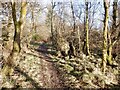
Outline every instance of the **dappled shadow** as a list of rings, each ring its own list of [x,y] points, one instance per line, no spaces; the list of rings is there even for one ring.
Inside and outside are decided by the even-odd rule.
[[[36,49],[36,50],[45,54],[48,54],[55,55],[55,51],[52,50],[52,48],[53,48],[51,44],[45,43],[43,43],[38,46],[40,47]]]
[[[59,59],[56,60],[57,56],[56,58],[57,55],[56,52],[53,47],[49,42],[36,43],[32,42],[32,45],[37,45],[37,47],[38,48],[34,49],[37,53],[38,51],[38,54],[33,53],[29,53],[29,54],[34,56],[39,57],[43,67],[42,72],[43,70],[43,75],[48,77],[43,78],[47,80],[49,79],[50,76],[50,78],[49,82],[44,81],[46,82],[44,83],[48,83],[49,86],[53,85],[51,86],[54,87],[59,87],[63,88],[66,87],[64,84],[65,81],[62,75],[63,75],[63,72],[58,69],[57,62]]]
[[[55,62],[51,59],[54,59],[49,56],[49,55],[42,53],[38,54],[40,55],[32,53],[26,53],[35,57],[41,58],[43,60],[50,62]],[[38,50],[38,52],[39,52],[39,51]]]
[[[53,51],[53,46],[49,43],[45,42],[41,43],[37,42],[32,42],[29,44],[36,46],[40,46],[36,49],[35,50],[35,51],[40,52],[44,54],[47,54],[56,55],[56,53],[54,49]]]
[[[26,80],[30,81],[33,86],[37,89],[37,88],[41,88],[40,87],[37,82],[30,77],[27,73],[23,72],[20,68],[16,66],[15,68],[15,72],[16,71],[25,77],[26,77]]]
[[[49,55],[56,56],[57,55],[55,50],[53,50],[53,46],[51,44],[43,42],[44,43],[39,43],[39,47],[36,49],[34,50],[38,52],[39,52],[39,56],[38,57],[43,59],[44,60],[48,61],[49,62],[54,62],[52,61],[53,57],[52,59]],[[38,46],[38,43],[34,43],[32,44],[37,44]]]
[[[105,86],[109,88],[105,88],[105,89],[112,90],[120,90],[120,85],[110,85],[112,86],[108,85],[110,86]]]
[[[52,84],[53,85],[56,87],[58,84],[58,86],[63,88],[64,87],[65,87],[63,83],[64,81],[62,77],[61,78],[62,73],[57,69],[56,65],[56,61],[52,60],[55,59],[53,57],[56,56],[56,52],[53,50],[53,46],[51,44],[47,43],[43,43],[45,42],[41,43],[40,43],[38,48],[34,50],[37,51],[39,53],[39,57],[37,54],[36,56],[40,58],[41,58],[43,66],[44,64],[46,65],[44,67],[46,67],[50,69],[48,71],[44,71],[48,73],[49,73],[51,77],[50,80],[50,81]],[[46,68],[42,69],[44,70]],[[34,53],[33,55],[35,56]],[[48,74],[47,76],[49,76]],[[52,58],[51,56],[52,55]]]
[[[35,90],[39,90],[39,88],[41,88],[37,82],[30,77],[27,73],[23,71],[17,66],[13,67],[11,68],[13,68],[15,72],[19,73],[19,74],[24,76],[28,82],[29,80],[32,85],[34,89]],[[12,80],[13,88],[12,86],[11,90],[17,89],[20,89],[21,88],[22,90],[22,86],[17,84],[16,81],[17,80],[12,77],[14,75],[10,76],[12,75],[8,75],[4,78],[7,78],[5,79],[6,81],[11,83]],[[1,88],[2,90],[7,89],[7,87],[3,87]],[[14,74],[14,73],[13,72],[13,74]]]
[[[36,51],[46,54],[56,55],[56,52],[54,51],[43,50],[39,49],[35,49],[35,51]]]

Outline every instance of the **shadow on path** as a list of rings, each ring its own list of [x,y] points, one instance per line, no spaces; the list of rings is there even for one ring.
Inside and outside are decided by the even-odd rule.
[[[55,65],[56,65],[55,61],[53,61],[53,57],[52,59],[49,55],[56,55],[56,52],[52,50],[52,45],[51,45],[47,43],[42,43],[42,45],[41,43],[37,49],[34,50],[38,52],[39,52],[39,57],[40,57],[42,61],[41,61],[43,69],[41,70],[44,70],[40,73],[44,73],[42,74],[47,77],[44,77],[45,80],[44,84],[45,83],[46,84],[47,82],[47,86],[51,88],[51,87],[54,88],[63,88],[64,87],[62,77],[61,78],[60,73],[57,69]]]

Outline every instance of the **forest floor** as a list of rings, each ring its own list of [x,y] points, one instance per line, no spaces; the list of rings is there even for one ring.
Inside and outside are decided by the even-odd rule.
[[[13,87],[16,88],[34,88],[32,87],[37,88],[63,88],[63,84],[61,79],[59,73],[55,67],[53,62],[51,62],[51,59],[48,55],[47,57],[47,53],[49,53],[49,51],[47,51],[47,47],[43,44],[36,44],[38,45],[33,48],[32,47],[32,52],[31,49],[25,48],[24,49],[25,52],[21,54],[20,60],[19,58],[17,62],[16,60],[16,67],[12,76],[11,75],[11,79],[4,80],[2,81],[2,85],[1,85],[2,87],[13,88]]]
[[[117,58],[117,60],[115,60],[115,65],[117,65],[117,67],[115,67],[107,66],[105,75],[102,73],[100,68],[101,62],[101,58],[91,55],[92,56],[87,56],[83,54],[81,54],[79,58],[66,59],[66,60],[59,58],[56,56],[54,51],[51,51],[51,45],[46,43],[32,43],[30,47],[31,48],[28,48],[24,47],[23,50],[24,50],[21,54],[20,58],[15,62],[16,64],[15,70],[9,79],[3,79],[1,82],[1,88],[45,88],[89,88],[118,88],[116,89],[120,88],[120,79],[119,81],[120,75],[120,58]]]

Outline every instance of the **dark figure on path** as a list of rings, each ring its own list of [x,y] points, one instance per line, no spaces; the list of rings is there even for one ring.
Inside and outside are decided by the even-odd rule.
[[[69,42],[69,46],[70,48],[68,52],[69,58],[71,59],[73,55],[75,58],[75,49],[72,43],[73,42]]]

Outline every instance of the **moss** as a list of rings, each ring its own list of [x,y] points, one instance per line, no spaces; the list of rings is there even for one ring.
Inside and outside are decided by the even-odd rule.
[[[14,70],[13,69],[13,68],[7,65],[4,65],[3,69],[2,70],[2,75],[4,79],[8,78],[6,77],[12,75]]]
[[[71,66],[67,64],[65,64],[64,67],[67,71],[67,73],[69,73],[75,69]]]
[[[77,77],[82,76],[83,72],[78,71],[74,71],[74,70],[70,72],[70,74]]]
[[[32,36],[32,41],[39,41],[43,38],[38,34],[36,34]]]

